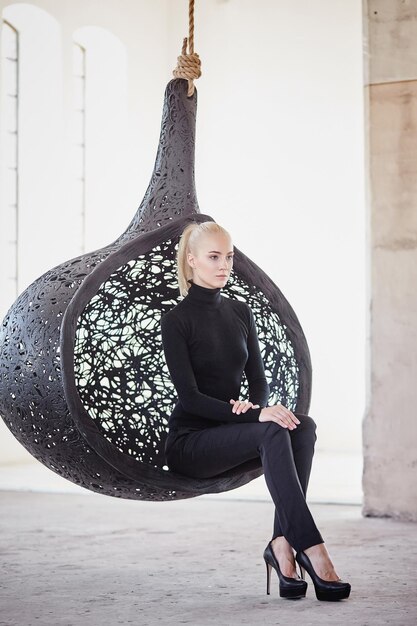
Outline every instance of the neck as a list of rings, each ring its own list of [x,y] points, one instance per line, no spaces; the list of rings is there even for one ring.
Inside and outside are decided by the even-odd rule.
[[[216,308],[222,305],[221,287],[213,288],[204,287],[193,282],[192,279],[188,279],[190,286],[188,290],[187,300],[191,303],[198,304],[196,305],[212,308]]]

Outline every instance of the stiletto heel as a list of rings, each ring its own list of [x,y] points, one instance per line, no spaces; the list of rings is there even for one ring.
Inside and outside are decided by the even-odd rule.
[[[271,540],[265,549],[263,556],[266,564],[267,572],[267,594],[270,595],[270,576],[272,567],[276,570],[279,580],[279,593],[281,597],[292,599],[304,597],[306,595],[307,583],[305,580],[297,579],[283,575],[280,569],[279,564],[272,549]]]
[[[305,580],[305,569],[299,564],[300,571],[300,575],[302,580]]]
[[[334,601],[344,599],[349,597],[351,589],[350,583],[341,580],[337,581],[326,581],[317,575],[308,556],[302,551],[296,553],[295,559],[299,563],[302,577],[305,569],[308,572],[313,582],[317,599],[319,600]]]
[[[267,575],[267,594],[270,595],[270,581],[271,569],[271,565],[267,562],[266,561]]]

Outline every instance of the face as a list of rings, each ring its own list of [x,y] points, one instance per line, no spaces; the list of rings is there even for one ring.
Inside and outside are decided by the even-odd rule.
[[[197,243],[197,249],[194,254],[188,253],[187,259],[189,264],[193,271],[193,282],[198,285],[209,288],[220,288],[225,286],[230,275],[233,265],[233,245],[230,237],[222,234],[202,234]]]

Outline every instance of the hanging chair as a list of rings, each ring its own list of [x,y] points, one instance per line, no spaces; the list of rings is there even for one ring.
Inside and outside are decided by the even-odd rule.
[[[194,182],[194,159],[197,92],[187,97],[187,80],[177,78],[169,82],[166,89],[159,146],[152,178],[141,205],[125,232],[109,246],[72,259],[46,272],[24,291],[9,310],[2,324],[0,339],[0,412],[9,429],[33,456],[59,475],[90,490],[111,496],[147,500],[174,500],[235,489],[264,473],[259,458],[209,479],[193,479],[167,469],[164,451],[168,419],[177,398],[164,358],[160,332],[160,317],[180,300],[175,260],[180,234],[189,222],[215,221],[211,216],[199,213]],[[293,411],[308,413],[311,390],[311,362],[306,340],[295,313],[279,289],[267,275],[235,246],[234,268],[230,281],[222,290],[224,296],[246,301],[253,311],[270,392],[269,404],[282,403]],[[247,397],[247,381],[243,379],[241,397]]]

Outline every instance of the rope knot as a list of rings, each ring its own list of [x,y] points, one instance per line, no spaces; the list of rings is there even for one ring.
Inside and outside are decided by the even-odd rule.
[[[177,65],[173,72],[174,77],[179,78],[183,78],[188,80],[188,89],[187,96],[189,97],[193,95],[194,91],[194,85],[193,80],[198,79],[201,75],[201,62],[198,54],[193,52],[186,54],[188,39],[184,38],[181,56],[180,54],[177,59]]]

